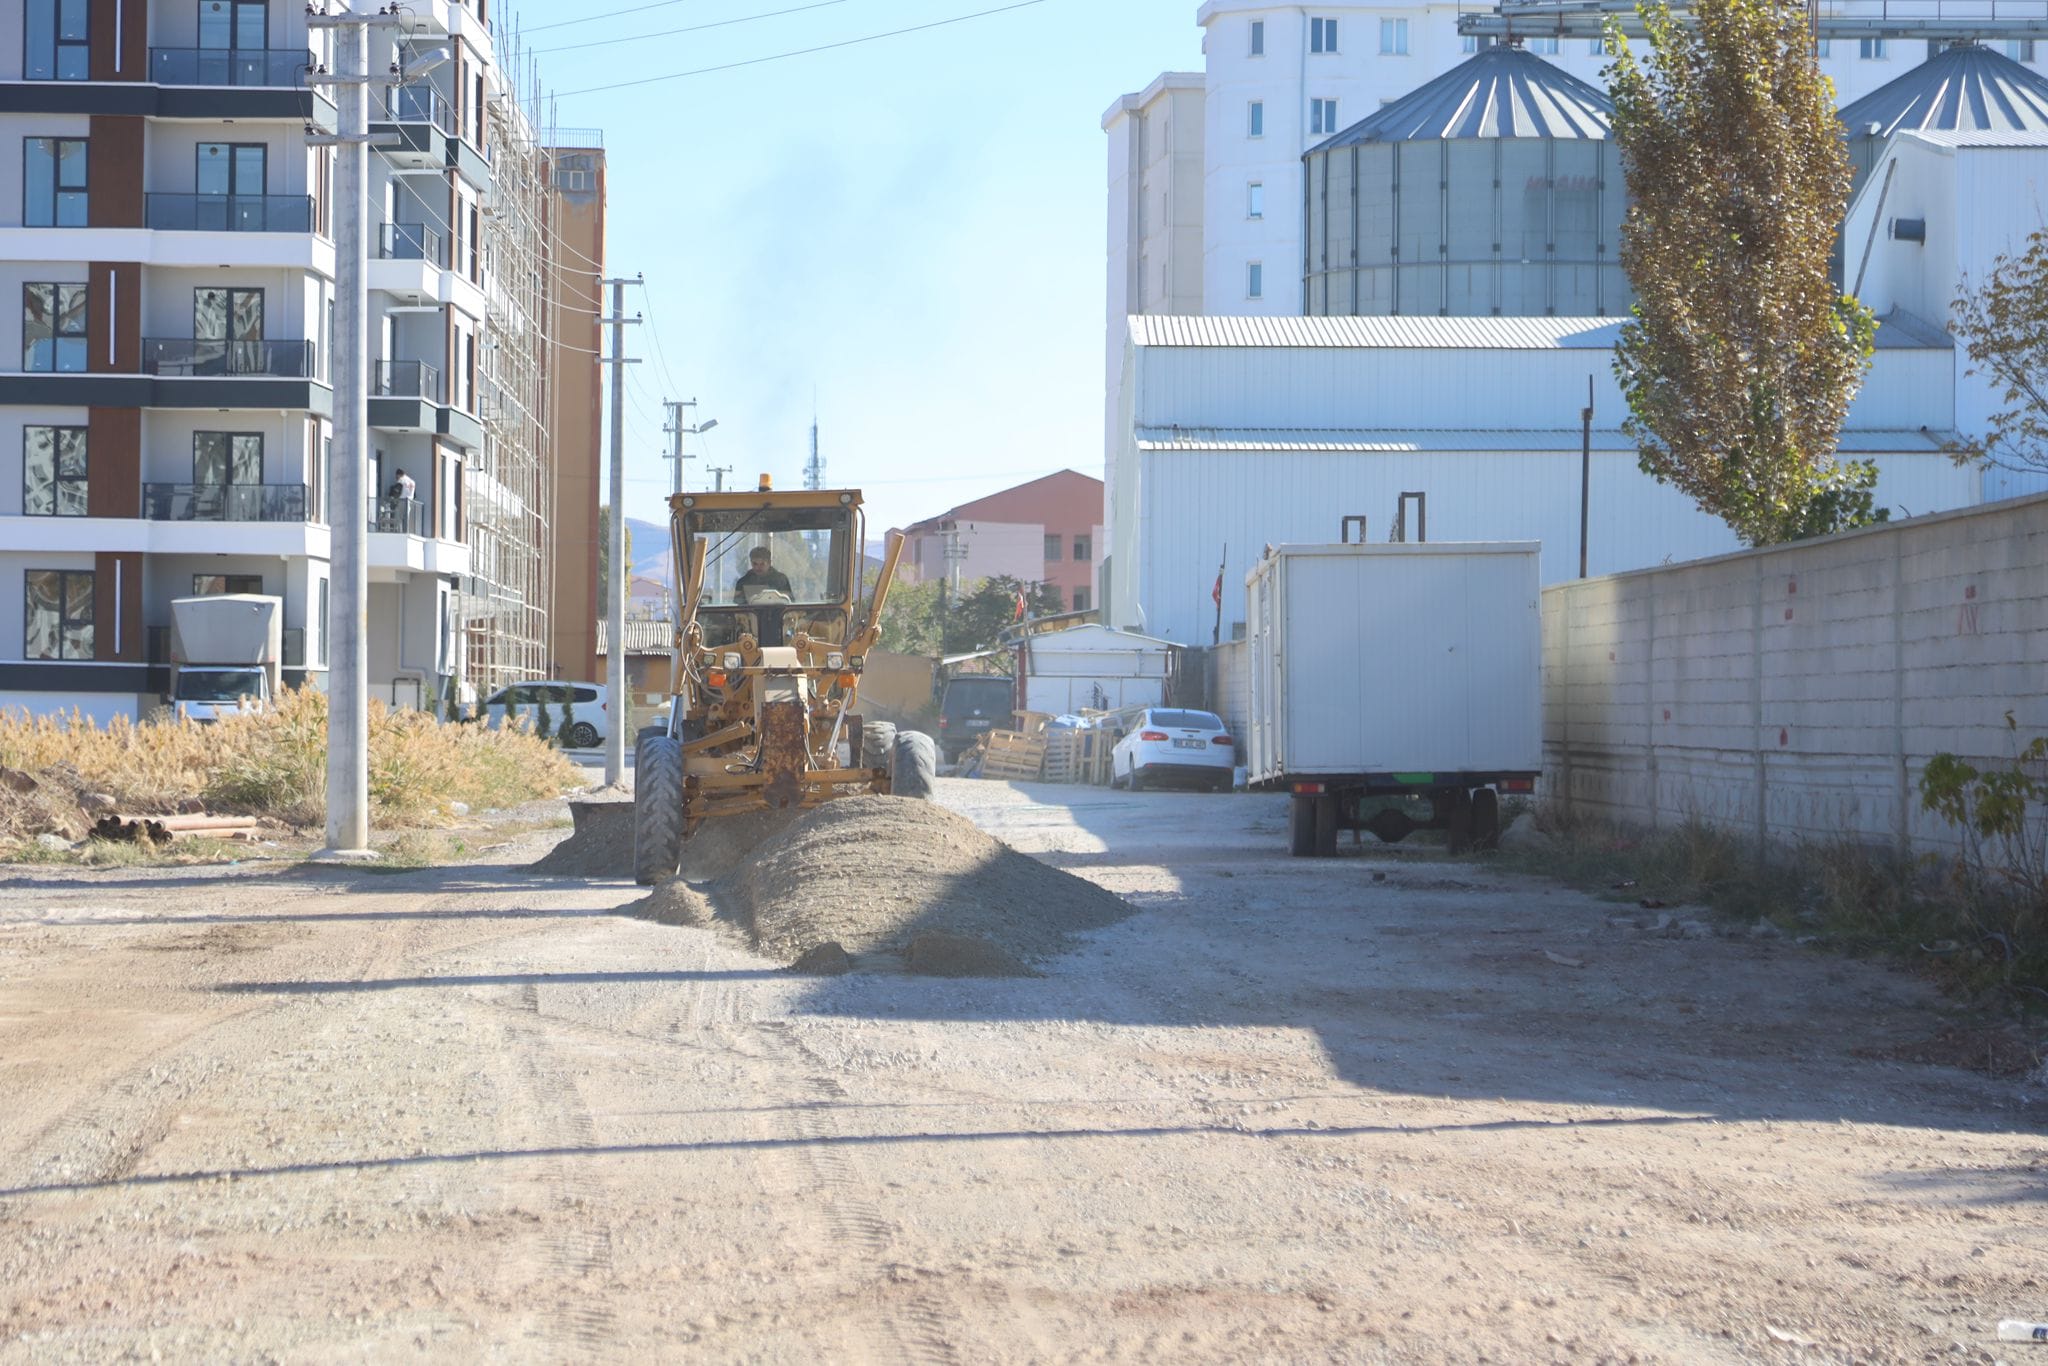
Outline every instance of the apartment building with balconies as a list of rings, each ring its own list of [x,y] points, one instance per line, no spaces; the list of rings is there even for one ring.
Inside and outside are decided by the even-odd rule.
[[[302,0],[25,0],[23,23],[0,23],[0,308],[19,300],[19,329],[0,322],[0,703],[105,716],[148,712],[165,685],[170,600],[199,592],[264,592],[284,599],[287,681],[325,685],[331,530],[345,516],[369,528],[369,669],[373,690],[400,704],[436,705],[462,682],[467,640],[492,614],[460,605],[471,568],[466,493],[487,453],[488,378],[481,354],[492,297],[485,211],[493,190],[493,100],[502,99],[486,0],[429,0],[406,7],[404,27],[372,29],[371,70],[432,69],[372,90],[369,479],[376,494],[360,509],[331,506],[334,152],[315,137],[334,126],[334,109],[315,76],[327,67],[326,34],[309,30]]]

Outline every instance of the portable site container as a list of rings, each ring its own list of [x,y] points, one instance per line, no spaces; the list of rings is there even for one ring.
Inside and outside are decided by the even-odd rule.
[[[1490,843],[1498,836],[1498,791],[1532,791],[1542,760],[1539,543],[1534,542],[1283,545],[1261,560],[1247,576],[1249,723],[1244,740],[1250,785],[1294,794],[1292,841],[1296,854],[1332,853],[1339,829],[1363,829],[1393,841],[1418,828],[1444,828],[1453,844]],[[1419,821],[1394,806],[1367,812],[1368,798],[1426,796],[1431,815]]]

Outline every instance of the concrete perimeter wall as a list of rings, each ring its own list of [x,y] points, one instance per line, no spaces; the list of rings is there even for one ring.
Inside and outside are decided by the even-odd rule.
[[[1929,852],[1953,843],[1946,826],[1920,809],[1917,784],[1928,757],[1946,750],[1979,762],[2009,759],[2017,742],[2048,731],[2048,497],[2029,497],[1806,543],[1555,586],[1543,592],[1546,789],[1584,814],[1664,827],[1696,815],[1717,825],[1781,841],[1848,837]]]

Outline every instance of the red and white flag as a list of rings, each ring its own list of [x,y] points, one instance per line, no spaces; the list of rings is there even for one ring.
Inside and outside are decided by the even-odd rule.
[[[1013,619],[1021,621],[1025,618],[1027,607],[1027,602],[1025,594],[1021,588],[1015,594],[1015,613]]]
[[[1222,604],[1224,571],[1219,570],[1212,592],[1212,602],[1220,609]]]

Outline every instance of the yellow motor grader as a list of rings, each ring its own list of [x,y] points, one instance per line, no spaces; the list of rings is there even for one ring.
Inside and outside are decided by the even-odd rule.
[[[667,722],[640,737],[637,746],[634,811],[636,880],[647,885],[677,874],[687,841],[705,821],[752,812],[812,807],[837,797],[873,793],[925,798],[931,794],[937,752],[932,738],[861,717],[857,696],[867,654],[874,646],[904,540],[893,533],[869,599],[862,603],[866,521],[857,490],[774,492],[765,476],[756,492],[682,493],[670,497],[675,630]]]

